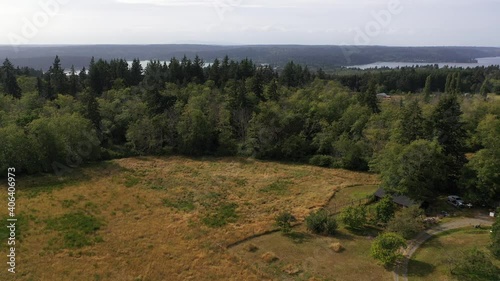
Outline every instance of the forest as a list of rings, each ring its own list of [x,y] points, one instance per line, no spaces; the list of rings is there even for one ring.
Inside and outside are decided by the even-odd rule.
[[[12,166],[26,174],[47,173],[60,173],[88,162],[143,155],[184,155],[192,157],[211,156],[239,156],[278,161],[309,163],[313,165],[379,173],[386,189],[394,193],[405,194],[415,199],[432,201],[438,194],[459,193],[473,203],[491,204],[500,197],[500,118],[500,68],[496,66],[470,69],[426,67],[367,70],[346,69],[334,72],[312,71],[305,65],[290,62],[279,71],[271,67],[258,65],[249,59],[236,61],[226,57],[206,67],[202,58],[172,58],[168,64],[153,60],[143,69],[138,58],[130,66],[125,59],[92,59],[88,68],[77,73],[73,67],[67,76],[57,55],[52,66],[45,72],[26,67],[15,67],[7,58],[0,69],[0,171]],[[379,99],[377,94],[383,92],[393,95],[390,99]]]

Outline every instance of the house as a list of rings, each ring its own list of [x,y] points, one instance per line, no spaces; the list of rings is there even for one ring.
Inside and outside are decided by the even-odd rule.
[[[393,197],[393,202],[398,205],[404,207],[409,207],[415,205],[421,205],[421,203],[418,203],[406,196],[402,195],[391,195],[392,199]],[[374,194],[375,198],[379,200],[383,198],[387,195],[388,195],[383,188],[379,188]]]

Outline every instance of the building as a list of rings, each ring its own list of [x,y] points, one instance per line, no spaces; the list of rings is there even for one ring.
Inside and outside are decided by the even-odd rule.
[[[416,202],[408,197],[403,195],[391,195],[392,199],[393,197],[393,202],[398,205],[404,207],[408,207],[416,205],[418,205],[419,206],[423,204]],[[374,194],[374,195],[378,201],[388,195],[383,188],[379,188]]]

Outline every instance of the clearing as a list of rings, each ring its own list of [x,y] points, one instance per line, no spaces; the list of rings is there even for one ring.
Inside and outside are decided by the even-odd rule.
[[[351,186],[357,192],[349,193],[338,192],[338,198],[348,201],[355,200],[374,189],[379,180],[375,175],[301,165],[277,163],[238,158],[213,158],[193,159],[181,157],[160,158],[147,157],[109,161],[77,169],[61,178],[51,175],[18,178],[17,213],[21,219],[17,255],[17,280],[159,280],[276,280],[282,278],[267,269],[262,270],[254,266],[252,260],[228,250],[227,246],[247,238],[273,230],[274,216],[285,210],[292,212],[300,222],[313,210],[326,205],[335,192]],[[262,242],[262,249],[276,237],[283,242],[275,247],[293,245],[306,256],[321,255],[322,246],[337,238],[320,238],[310,242],[296,243],[277,233],[260,237],[271,240]],[[346,252],[337,254],[345,257],[357,253],[365,255],[371,237],[361,237],[366,245],[346,242]],[[368,261],[352,263],[360,272],[380,268]],[[310,264],[311,268],[300,269],[315,274],[315,267],[329,267],[333,262],[329,260],[322,264]],[[337,257],[330,271],[343,270]],[[0,280],[8,280],[7,270],[1,270]],[[6,208],[1,208],[0,219],[7,215]],[[344,233],[347,240],[354,236]]]

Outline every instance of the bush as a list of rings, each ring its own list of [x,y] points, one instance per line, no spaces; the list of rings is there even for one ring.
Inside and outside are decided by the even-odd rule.
[[[411,239],[421,231],[424,229],[424,224],[423,220],[425,215],[423,211],[417,206],[411,206],[413,207],[403,209],[401,212],[397,213],[395,217],[388,222],[387,229],[389,232],[393,232],[398,234],[407,239]]]
[[[397,234],[393,233],[384,233],[376,238],[372,244],[370,251],[372,257],[379,261],[382,265],[386,266],[393,266],[398,260],[402,258],[402,254],[398,253],[400,248],[406,247],[406,242],[404,238]]]
[[[290,233],[292,229],[291,224],[291,222],[295,221],[295,217],[290,213],[288,212],[284,212],[280,214],[275,218],[275,223],[277,227],[279,227],[282,232],[286,234]]]
[[[335,158],[331,156],[323,155],[316,155],[311,158],[310,158],[309,162],[312,166],[313,165],[321,167],[331,167],[335,161]]]
[[[500,269],[493,264],[490,258],[486,256],[486,254],[476,249],[472,249],[465,252],[460,255],[452,262],[451,273],[457,280],[462,281],[481,281],[498,280],[500,273]]]
[[[330,215],[325,223],[325,232],[327,235],[331,235],[335,234],[335,233],[338,228],[338,224],[334,217],[331,217]]]
[[[491,237],[492,243],[490,247],[490,250],[493,255],[494,256],[498,259],[500,259],[500,207],[496,212],[497,216],[495,221],[492,227]]]
[[[386,196],[375,205],[375,215],[377,222],[386,223],[393,218],[395,213],[396,207],[394,203],[392,198],[390,196]]]
[[[361,228],[367,223],[366,208],[365,206],[360,206],[356,207],[352,206],[349,206],[343,210],[340,216],[340,219],[344,225],[345,225],[349,228],[354,229],[359,229]]]
[[[326,210],[322,209],[311,213],[306,219],[306,224],[308,229],[312,232],[316,234],[322,234],[333,235],[338,227],[337,223],[334,217],[329,214]]]

